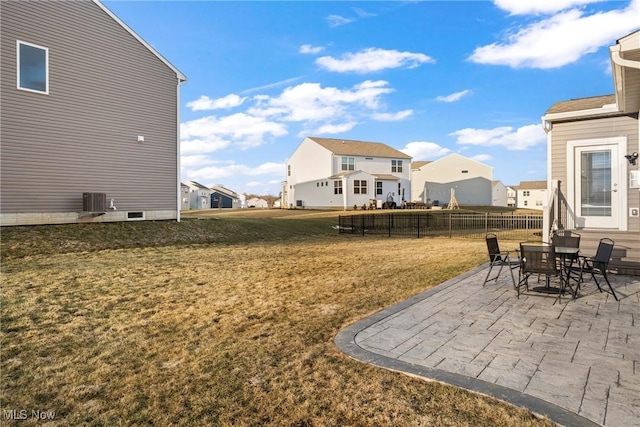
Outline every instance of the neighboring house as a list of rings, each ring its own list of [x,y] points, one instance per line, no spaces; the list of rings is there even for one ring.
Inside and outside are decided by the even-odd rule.
[[[411,192],[411,157],[383,143],[311,137],[306,137],[287,161],[286,180],[283,184],[282,199],[285,207],[294,208],[330,208],[347,209],[356,206],[370,205],[374,200],[377,206],[389,201],[398,206],[409,199]]]
[[[517,186],[509,185],[510,186],[506,186],[507,204],[508,207],[517,207]]]
[[[221,185],[214,185],[211,189],[211,208],[241,208],[241,200],[239,195],[235,192],[226,188]]]
[[[207,209],[211,207],[211,190],[207,187],[197,182],[193,181],[189,181],[185,184],[189,187],[190,191],[189,201],[190,209]]]
[[[98,1],[2,1],[0,19],[1,66],[0,97],[0,133],[2,137],[2,153],[0,167],[0,225],[41,224],[138,220],[179,220],[180,201],[179,170],[179,90],[186,77]]]
[[[547,181],[521,181],[517,188],[517,208],[532,209],[542,211],[547,202],[548,198]]]
[[[411,184],[412,188],[412,201],[418,201],[432,205],[436,200],[441,206],[448,204],[453,190],[456,199],[459,205],[476,205],[491,206],[493,198],[492,182],[493,178],[493,168],[489,166],[458,154],[453,153],[434,161],[428,162],[416,162],[412,164]]]
[[[257,198],[255,197],[247,200],[247,207],[252,208],[268,208],[269,206],[267,201],[261,198]]]
[[[626,256],[619,258],[640,261],[640,245],[637,240],[640,229],[640,185],[638,181],[640,160],[634,160],[633,153],[639,153],[640,67],[640,30],[618,39],[615,45],[609,48],[614,94],[556,102],[542,117],[543,126],[547,134],[549,159],[548,186],[553,193],[557,192],[545,214],[545,233],[555,229],[577,230],[582,236],[581,246],[587,235],[594,239],[609,237],[615,239],[617,248],[628,248]]]
[[[492,206],[507,207],[507,189],[502,182],[498,180],[494,180],[492,183]]]
[[[181,210],[189,210],[190,208],[190,188],[187,184],[181,183],[181,198],[180,196],[181,204]]]

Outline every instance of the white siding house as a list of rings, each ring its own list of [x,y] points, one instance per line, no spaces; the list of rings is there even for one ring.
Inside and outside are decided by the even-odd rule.
[[[181,183],[181,193],[180,198],[181,202],[180,207],[181,210],[189,210],[190,208],[190,188],[187,184]]]
[[[207,187],[194,181],[189,181],[185,184],[190,188],[190,194],[189,201],[191,209],[207,209],[211,207],[211,190]]]
[[[493,168],[489,166],[458,154],[454,153],[431,162],[415,162],[412,166],[412,201],[433,204],[436,200],[441,205],[449,203],[450,197],[453,189],[457,202],[461,205],[478,205],[491,206],[493,202]]]
[[[507,189],[502,182],[498,180],[494,180],[492,183],[492,206],[496,206],[505,207],[507,206]]]
[[[398,206],[408,199],[411,193],[410,169],[411,157],[383,143],[311,137],[306,137],[287,161],[286,180],[283,184],[282,198],[284,206],[290,208],[326,208],[347,209],[356,206],[370,205],[374,200],[378,206],[385,202],[392,202]]]
[[[507,204],[508,207],[516,207],[517,205],[517,186],[506,186]]]
[[[517,188],[517,207],[520,208],[542,210],[547,201],[548,190],[547,189],[547,181],[521,181],[519,186]]]
[[[265,209],[269,207],[267,201],[261,198],[254,197],[247,200],[247,207],[252,208],[260,208]]]

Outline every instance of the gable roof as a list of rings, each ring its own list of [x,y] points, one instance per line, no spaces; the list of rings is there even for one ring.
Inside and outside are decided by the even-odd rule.
[[[136,39],[144,46],[154,55],[175,73],[177,77],[181,82],[187,82],[187,77],[157,51],[136,33],[119,18],[104,5],[98,0],[93,0],[93,3],[99,7],[106,13],[115,21]]]
[[[547,189],[547,182],[545,181],[521,181],[519,185],[517,186],[517,190],[528,190],[543,189]]]
[[[414,161],[416,162],[412,162],[411,167],[413,169],[419,169],[427,164],[431,163],[431,161]]]
[[[547,110],[546,114],[550,114],[571,112],[595,109],[616,103],[615,95],[611,94],[609,95],[605,95],[592,97],[572,99],[571,100],[558,102],[554,104]]]
[[[193,181],[188,181],[187,184],[188,186],[193,188],[193,187],[206,190],[211,191],[209,188],[197,182]]]
[[[337,155],[343,155],[392,158],[403,159],[410,159],[412,157],[385,144],[377,142],[369,142],[352,140],[309,137],[308,138],[326,149]]]
[[[219,185],[215,185],[211,187],[211,191],[217,192],[228,196],[234,198],[239,198],[239,195],[235,192],[224,187],[225,186]]]

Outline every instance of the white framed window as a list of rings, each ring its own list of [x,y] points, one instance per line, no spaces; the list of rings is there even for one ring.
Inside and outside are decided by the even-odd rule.
[[[376,195],[382,195],[383,193],[383,183],[380,181],[376,181]]]
[[[17,40],[17,88],[22,90],[44,94],[49,94],[49,52],[48,48]]]
[[[403,169],[403,164],[402,166],[403,161],[401,160],[391,160],[391,171],[397,173],[402,173]]]
[[[342,181],[334,181],[334,194],[338,195],[343,193],[342,186]]]
[[[354,194],[367,194],[367,181],[365,180],[354,180]]]
[[[351,171],[355,170],[355,158],[351,157],[342,157],[341,160],[341,170],[344,171]]]

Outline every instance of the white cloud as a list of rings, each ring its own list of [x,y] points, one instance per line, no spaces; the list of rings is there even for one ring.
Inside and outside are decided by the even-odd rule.
[[[205,167],[199,167],[195,164],[187,170],[183,170],[182,176],[186,176],[185,180],[194,180],[200,182],[216,182],[221,178],[248,176],[261,176],[266,175],[284,176],[286,168],[284,163],[269,162],[261,164],[256,167],[252,167],[247,165],[224,162],[207,161],[205,160],[199,165]]]
[[[584,11],[577,9],[571,9],[545,19],[539,20],[506,36],[506,40],[478,47],[468,59],[477,63],[509,66],[515,68],[540,68],[544,69],[561,67],[576,61],[582,57],[614,42],[617,38],[638,28],[640,12],[640,0],[633,0],[626,8],[585,15]]]
[[[336,27],[348,24],[355,21],[356,20],[352,18],[348,18],[338,15],[330,15],[325,18],[328,23],[330,27]]]
[[[473,160],[480,162],[486,162],[493,159],[493,157],[487,154],[480,154],[470,157]]]
[[[304,132],[304,134],[312,134],[317,135],[330,134],[334,134],[343,133],[349,131],[357,125],[357,122],[349,122],[341,124],[326,124],[319,127],[315,130],[310,132]]]
[[[389,50],[374,48],[369,48],[356,53],[346,53],[339,59],[329,56],[324,56],[316,59],[316,63],[327,70],[342,73],[346,72],[365,73],[402,67],[415,68],[424,63],[434,63],[435,61],[430,57],[420,53],[402,52],[395,50]]]
[[[296,81],[300,79],[300,76],[291,78],[272,83],[267,84],[262,86],[252,88],[244,90],[239,93],[246,94],[255,92],[259,91],[287,85]],[[255,97],[259,97],[259,95]]]
[[[401,121],[414,114],[412,109],[407,110],[403,110],[395,113],[375,113],[371,115],[372,119],[379,121],[389,122],[394,121]]]
[[[404,148],[400,150],[406,154],[412,156],[414,161],[434,158],[443,156],[447,154],[451,153],[451,150],[432,142],[409,142]]]
[[[348,89],[340,89],[333,87],[323,87],[318,83],[305,83],[292,87],[287,88],[277,97],[262,96],[256,99],[256,105],[247,111],[254,116],[273,117],[283,121],[304,122],[331,121],[338,117],[342,119],[349,118],[349,114],[355,114],[354,108],[365,108],[373,110],[379,108],[381,102],[380,97],[385,94],[393,92],[386,81],[373,81],[367,80]]]
[[[322,52],[325,48],[320,46],[315,46],[315,47],[309,44],[305,44],[300,47],[299,52],[305,54],[316,54]]]
[[[513,15],[542,14],[551,14],[566,9],[591,3],[600,2],[605,0],[494,0],[494,4],[501,9],[506,11]]]
[[[439,96],[436,98],[438,101],[445,102],[449,103],[458,101],[459,100],[463,97],[471,93],[471,91],[469,90],[464,90],[462,91],[456,92],[446,96]]]
[[[355,7],[351,9],[361,18],[365,18],[378,16],[377,15],[377,14],[365,11],[365,10],[358,8]]]
[[[224,97],[213,100],[207,96],[204,95],[194,101],[188,102],[186,105],[194,111],[210,110],[231,108],[239,106],[245,101],[246,97],[240,97],[235,94],[231,94]]]
[[[231,142],[227,139],[220,138],[218,135],[208,135],[204,137],[188,139],[181,139],[181,155],[188,155],[204,153],[210,153],[216,151],[222,150],[230,146]]]
[[[500,127],[492,129],[482,129],[466,128],[449,134],[449,136],[453,136],[457,137],[457,143],[463,145],[470,145],[491,147],[492,146],[501,146],[509,150],[526,150],[537,145],[541,145],[546,143],[546,136],[541,125],[535,124],[521,127],[515,130],[511,127]]]
[[[184,153],[212,152],[233,145],[243,149],[262,145],[265,138],[282,136],[287,134],[286,127],[282,124],[266,120],[264,117],[258,117],[243,113],[239,113],[219,118],[210,116],[181,123],[181,145]]]

